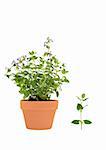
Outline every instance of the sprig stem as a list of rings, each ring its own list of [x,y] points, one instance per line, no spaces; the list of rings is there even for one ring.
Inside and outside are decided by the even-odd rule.
[[[82,130],[83,119],[82,118],[82,110],[84,109],[80,109],[80,117],[81,129]],[[81,106],[83,102],[81,99]]]
[[[80,110],[80,117],[81,129],[82,131],[82,122],[83,124],[82,115],[82,110]]]

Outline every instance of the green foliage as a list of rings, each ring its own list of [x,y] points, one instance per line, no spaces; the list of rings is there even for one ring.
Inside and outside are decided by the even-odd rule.
[[[82,105],[78,103],[77,106],[77,110],[82,110],[83,108],[83,106]]]
[[[81,103],[78,103],[76,108],[80,113],[80,120],[74,120],[70,123],[76,124],[80,124],[82,130],[82,125],[85,124],[89,124],[93,123],[89,120],[83,120],[82,118],[82,114],[83,110],[87,105],[82,104],[89,98],[87,98],[85,93],[84,93],[79,97],[78,95],[77,97],[80,102]]]
[[[37,51],[31,51],[27,54],[29,55],[22,56],[16,60],[12,62],[11,66],[7,69],[6,74],[6,76],[15,82],[15,84],[19,87],[19,91],[22,95],[23,93],[23,98],[31,100],[50,100],[52,94],[55,93],[58,98],[59,94],[59,90],[62,84],[65,83],[69,83],[69,81],[66,76],[66,75],[68,72],[66,69],[65,65],[58,60],[55,55],[52,54],[50,50],[50,46],[53,41],[48,37],[43,46],[47,48],[47,50],[42,56],[38,56],[36,52]]]
[[[82,121],[86,124],[90,124],[93,123],[89,120],[84,120]]]
[[[77,124],[81,123],[80,122],[80,120],[74,120],[70,123]]]
[[[84,93],[81,95],[82,99],[85,98],[85,94]]]

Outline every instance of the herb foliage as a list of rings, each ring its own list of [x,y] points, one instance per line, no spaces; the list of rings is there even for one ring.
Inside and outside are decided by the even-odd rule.
[[[57,59],[55,55],[52,54],[51,49],[51,43],[54,41],[48,37],[44,43],[44,48],[46,48],[46,50],[43,54],[42,56],[38,56],[36,52],[37,51],[31,51],[26,55],[22,56],[16,60],[12,62],[10,67],[6,69],[6,76],[10,79],[15,82],[15,83],[19,88],[19,92],[24,95],[23,96],[24,99],[37,101],[42,100],[50,100],[52,94],[55,93],[57,97],[59,96],[59,92],[63,83],[69,83],[69,81],[66,76],[66,75],[68,72],[64,63],[62,63]]]

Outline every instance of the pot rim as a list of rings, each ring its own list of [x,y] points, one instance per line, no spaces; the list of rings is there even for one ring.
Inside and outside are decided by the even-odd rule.
[[[59,100],[52,100],[54,99],[48,100],[31,100],[23,99],[19,101],[26,102],[48,102],[57,101]]]
[[[29,110],[27,109],[32,110],[49,110],[49,109],[53,110],[58,108],[58,100],[54,100],[44,101],[32,101],[22,100],[21,99],[20,104],[21,109],[25,110]]]

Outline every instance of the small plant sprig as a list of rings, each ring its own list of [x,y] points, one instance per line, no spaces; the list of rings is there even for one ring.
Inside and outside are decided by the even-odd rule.
[[[83,109],[87,106],[89,105],[84,105],[84,103],[87,99],[88,101],[88,99],[85,94],[84,92],[79,98],[77,95],[77,97],[80,102],[78,104],[77,102],[77,107],[76,108],[80,113],[80,119],[78,120],[74,120],[70,123],[76,124],[76,125],[80,124],[81,128],[82,131],[82,125],[85,124],[91,124],[92,122],[91,121],[86,119],[87,120],[83,120],[82,115]]]

